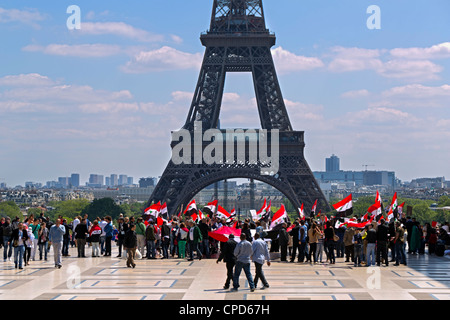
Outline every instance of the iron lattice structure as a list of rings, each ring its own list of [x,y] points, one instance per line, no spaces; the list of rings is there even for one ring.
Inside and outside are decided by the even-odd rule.
[[[270,48],[275,45],[276,37],[266,28],[262,0],[214,0],[210,29],[200,37],[202,43],[206,48],[198,81],[190,109],[183,129],[188,130],[193,135],[200,123],[203,131],[219,128],[218,127],[226,74],[228,72],[252,72],[253,80],[261,126],[265,130],[278,129],[280,142],[279,153],[279,171],[268,174],[261,174],[261,169],[269,165],[260,161],[252,161],[247,147],[245,151],[245,160],[238,159],[235,152],[234,162],[230,163],[195,164],[193,152],[190,164],[175,164],[170,161],[147,204],[166,201],[169,215],[177,214],[198,192],[217,181],[235,178],[247,178],[261,181],[279,189],[297,209],[304,203],[306,208],[311,207],[318,198],[318,208],[325,210],[331,209],[304,157],[304,132],[293,130],[282,95]],[[201,150],[204,150],[208,145],[204,143]],[[176,146],[177,142],[172,142],[172,148]]]

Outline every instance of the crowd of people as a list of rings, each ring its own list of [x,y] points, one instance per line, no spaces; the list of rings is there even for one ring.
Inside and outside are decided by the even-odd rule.
[[[237,291],[239,275],[243,269],[249,278],[251,260],[255,263],[256,277],[250,282],[253,289],[260,278],[264,288],[268,286],[262,270],[265,260],[270,264],[270,253],[279,252],[281,262],[335,263],[337,258],[345,258],[345,262],[358,266],[371,266],[407,264],[407,254],[424,254],[427,245],[429,254],[443,255],[446,246],[450,246],[449,226],[447,222],[438,226],[427,223],[422,226],[413,218],[409,217],[388,223],[383,219],[369,223],[362,228],[347,227],[343,225],[335,229],[335,221],[314,218],[298,219],[291,224],[284,222],[269,231],[267,222],[247,219],[243,221],[227,221],[216,216],[204,218],[197,223],[188,216],[175,217],[160,224],[157,220],[120,216],[114,224],[111,217],[98,217],[91,222],[87,215],[77,217],[69,223],[61,216],[54,223],[42,214],[38,217],[30,216],[23,221],[16,217],[12,222],[9,217],[1,218],[0,227],[1,245],[4,249],[3,256],[5,262],[14,258],[15,267],[21,269],[36,259],[39,251],[39,260],[47,260],[49,249],[53,248],[55,267],[62,268],[62,257],[69,257],[69,247],[76,247],[77,258],[87,258],[86,248],[91,248],[91,258],[112,256],[112,243],[116,243],[118,258],[125,257],[127,266],[134,269],[136,258],[145,259],[165,259],[176,258],[189,260],[216,257],[227,264],[228,278],[224,287],[228,288],[233,280],[233,289]],[[223,226],[231,226],[242,231],[238,240],[231,234],[228,242],[219,242],[208,233],[219,229]],[[358,224],[362,220],[355,217]]]

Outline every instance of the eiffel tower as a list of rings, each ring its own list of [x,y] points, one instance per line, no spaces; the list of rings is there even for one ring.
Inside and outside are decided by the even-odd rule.
[[[228,72],[248,72],[252,73],[261,126],[263,130],[279,130],[279,171],[268,174],[260,173],[267,163],[251,163],[248,148],[245,149],[245,162],[235,158],[233,162],[208,164],[204,161],[195,163],[193,152],[190,163],[175,164],[171,159],[147,203],[166,202],[169,215],[175,215],[183,208],[204,188],[218,181],[235,178],[245,178],[257,180],[267,183],[282,192],[296,209],[304,203],[306,208],[311,208],[315,200],[319,199],[317,209],[330,210],[329,205],[304,157],[304,131],[293,131],[281,92],[270,48],[275,45],[276,37],[266,27],[262,0],[214,0],[210,29],[199,38],[206,49],[198,81],[187,119],[182,129],[189,131],[192,135],[200,123],[202,131],[218,128],[226,74]],[[202,141],[202,151],[208,146]],[[172,149],[179,143],[172,141]],[[221,130],[224,135],[227,131]],[[269,148],[271,143],[268,138]]]

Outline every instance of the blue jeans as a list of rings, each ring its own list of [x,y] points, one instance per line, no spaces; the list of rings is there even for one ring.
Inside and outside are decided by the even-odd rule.
[[[163,257],[165,258],[169,258],[169,253],[170,239],[168,238],[163,238],[162,241],[162,245]]]
[[[12,255],[12,244],[11,237],[4,236],[3,238],[4,254],[4,260],[11,257]],[[9,244],[8,246],[8,242],[10,242]],[[9,246],[9,251],[8,249]]]
[[[67,256],[69,254],[69,250],[70,238],[65,238],[63,239],[62,254],[63,256]]]
[[[156,246],[155,241],[147,241],[147,253],[146,257],[149,258],[155,258],[156,256]]]
[[[194,249],[197,253],[197,258],[200,259],[202,258],[202,253],[199,248],[199,242],[189,241],[189,249],[190,259],[193,259],[194,253]]]
[[[43,242],[39,243],[39,248],[40,260],[42,260],[42,254],[44,251],[44,259],[47,260],[47,256],[48,252],[47,248],[48,248],[47,242]]]
[[[14,262],[17,268],[18,265],[20,269],[21,268],[23,267],[23,260],[24,256],[25,248],[22,244],[21,246],[14,247]]]
[[[239,279],[242,269],[243,269],[250,287],[251,289],[255,288],[254,282],[250,271],[250,263],[245,263],[238,261],[236,261],[235,269],[233,279],[233,288],[238,289],[240,285],[239,284]]]
[[[395,245],[396,251],[396,264],[403,263],[401,264],[406,264],[406,256],[404,244],[401,242],[397,241]]]
[[[373,243],[369,243],[367,244],[366,255],[366,265],[369,266],[374,265],[376,264],[375,245],[377,244]]]
[[[202,243],[202,252],[205,253],[207,258],[210,258],[209,243],[209,239],[203,239],[201,243]]]

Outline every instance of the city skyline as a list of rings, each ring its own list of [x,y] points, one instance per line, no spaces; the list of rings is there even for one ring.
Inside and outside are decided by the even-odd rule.
[[[81,10],[81,29],[69,31],[66,26],[68,1],[52,2],[17,1],[5,0],[0,7],[0,32],[3,42],[0,58],[4,61],[0,73],[0,181],[10,186],[21,185],[26,181],[47,181],[49,177],[64,177],[68,169],[86,178],[93,172],[106,176],[111,172],[125,172],[134,177],[160,176],[170,157],[170,131],[181,129],[191,102],[204,50],[199,41],[199,34],[208,29],[212,1],[197,3],[174,1],[175,11],[165,10],[164,4],[156,1],[123,3],[118,1],[76,1]],[[273,54],[287,108],[295,130],[305,130],[305,156],[313,171],[325,170],[324,159],[333,153],[346,160],[343,170],[362,170],[364,165],[375,165],[369,169],[395,171],[398,178],[406,182],[419,177],[450,176],[449,158],[450,112],[448,105],[450,94],[450,18],[450,2],[443,0],[428,3],[421,0],[360,2],[346,0],[335,4],[328,1],[301,2],[290,0],[281,5],[273,0],[264,2],[268,28],[278,36]],[[221,127],[260,128],[250,76],[230,74],[227,78],[221,117]],[[369,30],[366,25],[368,5],[377,4],[381,10],[381,30]]]

